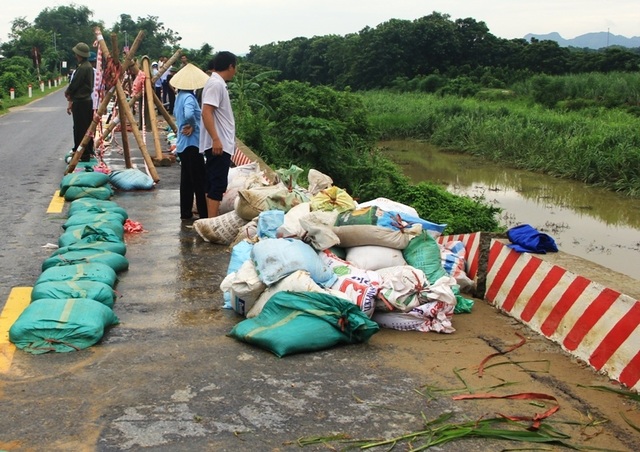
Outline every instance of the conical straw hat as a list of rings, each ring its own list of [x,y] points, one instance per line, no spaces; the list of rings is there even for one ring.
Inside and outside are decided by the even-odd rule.
[[[169,81],[170,85],[177,89],[186,90],[194,90],[203,88],[209,77],[206,73],[193,64],[189,63],[185,67],[181,68]]]

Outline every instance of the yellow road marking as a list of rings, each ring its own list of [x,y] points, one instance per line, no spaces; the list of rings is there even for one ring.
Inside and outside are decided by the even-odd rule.
[[[14,287],[11,291],[4,308],[0,314],[0,373],[7,373],[10,367],[16,347],[9,340],[9,330],[26,307],[30,304],[32,287]]]
[[[61,213],[63,209],[65,200],[64,197],[60,196],[60,191],[56,190],[47,210],[47,213]]]

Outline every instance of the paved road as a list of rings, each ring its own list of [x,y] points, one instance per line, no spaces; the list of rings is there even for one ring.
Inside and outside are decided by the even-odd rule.
[[[121,296],[113,309],[122,323],[108,331],[101,344],[75,353],[35,355],[16,350],[9,369],[0,375],[0,450],[99,451],[136,450],[173,451],[272,451],[300,449],[297,439],[345,433],[351,438],[386,438],[423,429],[423,417],[432,420],[444,413],[453,413],[452,422],[467,422],[502,414],[532,416],[550,409],[556,402],[543,401],[481,400],[453,401],[452,394],[489,392],[502,395],[529,392],[546,394],[556,399],[561,409],[551,417],[554,427],[570,435],[569,443],[625,451],[640,450],[640,435],[623,420],[623,416],[640,426],[637,402],[588,387],[595,385],[614,387],[607,379],[563,354],[559,348],[478,300],[472,313],[454,317],[455,334],[446,335],[381,330],[366,344],[280,358],[225,336],[240,317],[223,308],[219,284],[226,273],[229,255],[225,247],[207,244],[178,219],[178,165],[158,168],[160,183],[150,192],[117,193],[113,199],[128,211],[130,217],[144,226],[145,233],[126,236],[130,269],[119,276],[117,289]],[[58,239],[65,216],[45,213],[64,171],[63,157],[71,142],[71,120],[66,115],[60,94],[55,94],[0,118],[2,168],[0,175],[5,194],[0,221],[4,230],[0,263],[0,308],[13,287],[33,285],[49,252],[41,246]],[[496,440],[465,440],[446,445],[438,450],[481,451],[527,446]],[[521,340],[517,333],[527,340],[520,348],[490,360],[482,378],[477,373],[479,362],[493,353],[506,351]],[[107,160],[114,167],[123,163],[114,148]],[[327,446],[315,444],[304,450],[326,450]],[[332,442],[338,450],[348,444]],[[405,443],[396,450],[409,450]]]

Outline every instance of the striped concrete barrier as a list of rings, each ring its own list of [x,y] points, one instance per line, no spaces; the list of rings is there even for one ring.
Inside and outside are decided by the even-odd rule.
[[[492,240],[488,260],[486,300],[539,333],[561,345],[563,349],[589,364],[596,370],[603,373],[636,391],[640,390],[640,301],[553,263],[545,261],[540,255],[516,252],[509,248],[506,241]]]

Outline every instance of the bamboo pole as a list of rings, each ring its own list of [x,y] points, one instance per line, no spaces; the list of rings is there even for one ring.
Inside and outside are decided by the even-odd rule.
[[[152,134],[156,153],[156,163],[163,162],[164,157],[163,157],[159,134],[157,128],[157,117],[153,99],[154,88],[151,82],[150,69],[150,65],[148,57],[146,56],[142,58],[143,70],[146,76],[145,79],[145,89],[147,94],[146,99],[149,117],[150,118]]]
[[[177,133],[177,126],[173,118],[166,109],[154,91],[153,96],[154,102],[163,117],[175,133]],[[135,61],[131,61],[127,64],[123,63],[123,68],[131,70],[131,74],[135,78],[140,69]],[[166,70],[179,58],[182,53],[181,48],[168,59],[166,65],[162,67]],[[129,108],[133,108],[135,104],[141,98],[141,93],[137,93],[128,101]],[[107,135],[115,128],[116,124],[109,124],[104,135]],[[157,78],[152,78],[152,82],[153,84]],[[133,51],[134,46],[130,47]],[[131,50],[129,54],[133,54]]]
[[[160,180],[153,162],[148,153],[146,145],[137,127],[132,127],[132,132],[133,132],[150,174],[155,183]],[[99,27],[95,27],[95,32],[98,42],[105,57],[110,58],[110,53],[102,35]],[[122,104],[126,104],[126,96],[120,80],[118,79],[115,84],[116,94],[118,98],[123,100]],[[127,106],[124,110],[127,119],[132,125],[137,124],[130,108]],[[131,60],[131,56],[127,55],[125,59],[124,66],[128,66]],[[120,112],[121,115],[124,112]]]
[[[124,100],[118,97],[117,99],[118,107],[118,116],[120,123],[120,128],[122,140],[122,144],[124,157],[125,161],[125,167],[129,169],[133,167],[131,159],[130,148],[129,144],[128,131],[128,127],[129,123],[125,116],[123,118],[122,113],[128,106]]]
[[[125,118],[124,123],[119,113],[119,115],[120,121],[123,153],[125,162],[125,166],[128,170],[133,167],[131,159],[130,150],[127,127],[128,123]],[[116,33],[111,33],[111,49],[112,55],[120,55],[117,37]],[[121,98],[117,96],[117,107],[119,112],[123,110],[124,106]]]

